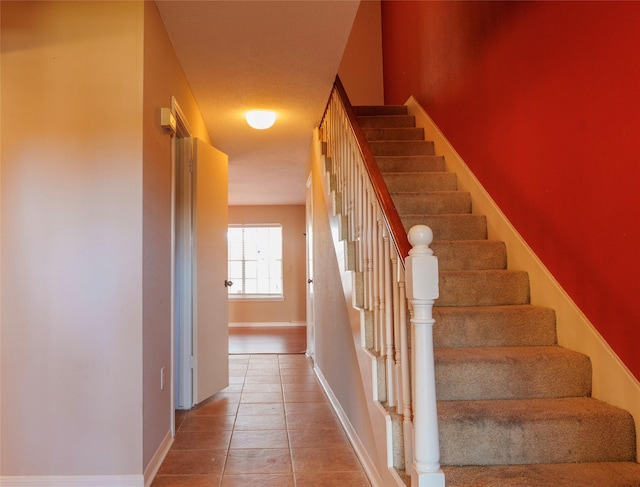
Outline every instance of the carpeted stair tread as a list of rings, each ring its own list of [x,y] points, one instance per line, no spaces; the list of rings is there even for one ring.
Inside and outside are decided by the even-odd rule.
[[[373,106],[363,105],[361,106],[353,106],[354,112],[357,117],[364,116],[371,116],[394,115],[407,115],[407,107],[404,105],[385,105]]]
[[[415,117],[411,115],[370,115],[368,116],[358,116],[358,121],[363,129],[370,128],[410,128],[415,127]]]
[[[480,347],[458,348],[435,348],[436,387],[438,400],[453,400],[522,399],[527,398],[591,396],[591,366],[589,358],[583,354],[571,351],[558,346]]]
[[[469,193],[457,191],[430,191],[426,190],[422,193],[391,193],[392,199],[400,217],[407,214],[421,214],[428,215],[451,214],[471,214],[471,198]]]
[[[628,412],[592,398],[570,398],[466,401],[438,401],[439,431],[441,446],[441,464],[446,465],[494,465],[551,463],[635,461],[635,431],[633,419]]]
[[[605,463],[569,463],[522,465],[490,466],[479,467],[475,466],[443,467],[447,487],[636,487],[640,486],[640,464],[633,462],[607,462]]]
[[[528,274],[522,271],[502,270],[464,270],[460,271],[451,270],[439,272],[439,297],[436,301],[437,306],[491,306],[529,304],[529,285]]]
[[[434,239],[441,240],[481,240],[487,238],[487,231],[486,218],[484,215],[466,214],[448,214],[444,215],[414,214],[399,214],[406,232],[414,225],[421,224],[428,225],[434,233]]]
[[[555,323],[555,311],[549,308],[531,305],[509,305],[511,306],[467,307],[434,307],[433,312],[435,323],[433,328],[434,338],[434,346],[439,347],[472,347],[545,346],[555,345],[557,341]]]
[[[440,240],[432,242],[430,246],[437,258],[440,270],[470,270],[493,269],[507,269],[507,258],[506,247],[503,241],[487,240],[459,240],[451,241]]]
[[[393,141],[372,141],[368,143],[375,157],[376,156],[385,156],[408,155],[434,155],[434,142],[421,140],[409,141]]]
[[[448,172],[412,172],[382,173],[383,178],[395,202],[395,194],[404,194],[407,198],[411,197],[417,199],[421,197],[423,192],[442,191],[457,191],[457,178],[455,174]]]
[[[424,129],[413,127],[386,127],[384,128],[363,128],[363,132],[367,141],[392,140],[396,141],[415,140],[424,141]]]
[[[446,167],[444,156],[426,155],[414,155],[412,156],[378,156],[375,158],[380,170],[383,174],[387,172],[444,172]]]

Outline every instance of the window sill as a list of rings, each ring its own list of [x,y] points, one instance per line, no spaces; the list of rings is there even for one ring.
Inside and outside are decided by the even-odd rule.
[[[275,301],[284,301],[284,296],[256,295],[235,295],[229,294],[229,301],[253,301],[251,302],[262,301],[268,302]]]

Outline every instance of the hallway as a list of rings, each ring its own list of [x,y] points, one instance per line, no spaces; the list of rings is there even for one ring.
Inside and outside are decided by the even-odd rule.
[[[151,487],[320,487],[368,487],[369,483],[355,454],[312,369],[310,360],[301,354],[249,354],[245,355],[230,355],[230,386],[191,411],[177,411],[176,416],[176,438]]]

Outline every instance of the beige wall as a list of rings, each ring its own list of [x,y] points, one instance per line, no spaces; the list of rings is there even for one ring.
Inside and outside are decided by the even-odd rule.
[[[289,206],[229,206],[229,224],[280,223],[283,227],[283,279],[284,301],[229,301],[229,323],[270,323],[305,322],[306,318],[306,246],[305,205],[293,205]]]
[[[125,475],[142,473],[142,217],[142,86],[143,2],[2,2],[2,153],[2,291],[1,302],[2,444],[1,475]]]
[[[362,349],[360,331],[357,325],[352,331],[350,318],[344,293],[330,226],[328,209],[325,203],[324,190],[322,184],[323,170],[322,163],[317,157],[317,152],[311,151],[309,157],[309,171],[312,175],[313,215],[313,245],[315,365],[319,368],[340,405],[366,453],[373,458],[378,457],[374,432],[372,428],[368,402],[360,372],[359,358],[357,351]]]
[[[1,147],[1,306],[0,476],[121,476],[138,479],[170,431],[171,405],[171,138],[159,126],[160,107],[169,106],[175,95],[196,137],[211,141],[153,2],[2,2],[2,31],[0,139],[6,141]],[[160,367],[166,367],[167,385],[160,391]]]
[[[381,9],[380,0],[365,0],[360,3],[338,72],[352,105],[384,105],[383,65],[381,19]]]
[[[171,401],[171,314],[171,246],[173,230],[171,221],[172,199],[171,138],[160,126],[160,108],[171,106],[171,97],[175,96],[186,117],[194,136],[210,143],[204,122],[171,45],[154,2],[144,2],[144,73],[143,118],[143,326],[143,462],[145,469],[170,429]],[[166,383],[164,390],[160,390],[160,369],[165,367]]]

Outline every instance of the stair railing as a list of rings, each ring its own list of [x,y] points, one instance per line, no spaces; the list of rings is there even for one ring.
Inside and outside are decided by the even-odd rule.
[[[440,468],[432,329],[433,325],[432,308],[438,293],[438,275],[437,260],[430,248],[432,233],[428,226],[420,225],[412,228],[407,235],[375,159],[340,80],[337,78],[319,129],[324,148],[328,185],[327,191],[332,193],[335,214],[341,217],[340,238],[349,244],[347,268],[356,274],[356,304],[365,314],[362,344],[378,357],[378,386],[375,399],[402,417],[402,443],[393,447],[393,467],[411,474],[411,486],[430,487],[444,486],[444,476]],[[410,336],[407,320],[408,314],[410,318]]]

